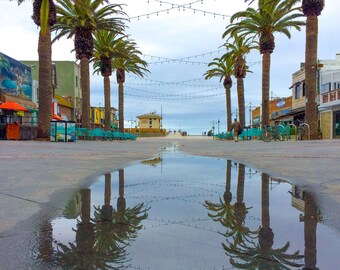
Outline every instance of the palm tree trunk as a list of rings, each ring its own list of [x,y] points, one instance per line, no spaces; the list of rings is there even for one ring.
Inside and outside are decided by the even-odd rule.
[[[306,40],[305,63],[305,71],[306,93],[306,110],[305,114],[307,123],[310,127],[310,135],[311,139],[318,139],[318,134],[317,130],[318,128],[318,106],[316,102],[317,92],[317,78],[316,80],[317,72],[317,48],[318,26],[318,16],[314,15],[307,16],[306,29]]]
[[[111,173],[107,173],[106,175],[105,173],[105,188],[104,205],[108,206],[109,204],[110,206],[111,196]]]
[[[245,165],[240,163],[239,165],[238,172],[238,176],[237,193],[237,203],[243,203],[244,195],[244,190],[245,172]]]
[[[269,228],[270,226],[269,204],[269,176],[265,174],[262,174],[262,188],[261,190],[262,194],[261,198],[262,214],[262,227],[265,228]]]
[[[124,133],[124,87],[123,83],[119,83],[118,86],[119,104],[119,131],[122,133]]]
[[[89,62],[88,58],[84,57],[83,56],[80,60],[81,74],[81,79],[82,99],[82,127],[85,128],[89,128],[91,127],[90,120],[90,88],[89,67]]]
[[[239,121],[241,125],[241,127],[244,127],[245,125],[245,109],[244,92],[244,82],[243,78],[237,78],[237,89],[238,101],[239,117]]]
[[[316,266],[317,261],[317,257],[316,255],[317,251],[316,246],[316,240],[317,234],[316,236],[317,222],[317,208],[315,200],[313,196],[308,192],[305,193],[304,226],[304,231],[305,249],[304,253],[305,257],[305,269],[309,269],[314,270],[318,269]]]
[[[262,108],[262,121],[261,128],[262,128],[269,125],[269,99],[270,79],[270,73],[271,57],[271,53],[267,52],[264,52],[262,58]]]
[[[51,44],[51,34],[49,26],[45,35],[40,32],[39,37],[38,51],[39,57],[39,94],[38,92],[39,100],[38,128],[37,134],[37,138],[47,140],[49,140],[50,134],[50,124],[52,113],[52,88],[51,67],[52,63],[51,58],[52,53]]]
[[[231,160],[227,160],[226,177],[226,183],[224,195],[224,199],[226,203],[228,203],[229,206],[232,198],[232,193],[230,192],[231,186]]]
[[[124,169],[120,169],[119,172],[119,196],[117,200],[117,209],[118,211],[122,211],[126,209],[126,201],[124,195],[124,184],[125,180],[124,173]]]
[[[82,189],[81,192],[81,198],[82,202],[81,207],[81,221],[83,224],[87,224],[90,223],[91,207],[91,190],[89,189]]]
[[[228,86],[225,87],[226,93],[226,108],[227,124],[227,132],[230,128],[232,123],[231,114],[231,100],[230,87]]]
[[[271,228],[270,227],[270,221],[269,200],[269,176],[263,173],[262,176],[261,204],[262,210],[262,225],[259,232],[259,241],[261,253],[261,256],[265,256],[270,253],[270,249],[271,250],[274,243],[274,234]]]
[[[110,130],[111,114],[110,112],[111,110],[110,90],[110,79],[107,75],[105,78],[104,76],[104,89],[105,107],[105,130]]]

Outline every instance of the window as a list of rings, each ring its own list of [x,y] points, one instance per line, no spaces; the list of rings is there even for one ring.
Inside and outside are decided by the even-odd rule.
[[[331,89],[331,83],[324,83],[326,84],[322,84],[321,87],[321,93],[325,93],[330,91]]]
[[[299,99],[300,97],[301,88],[301,84],[299,82],[297,85],[296,83],[295,90],[295,99]]]
[[[334,82],[333,85],[334,86],[333,90],[340,89],[340,81],[336,81],[338,82]]]
[[[304,98],[305,95],[306,85],[304,81],[302,84],[302,95]]]
[[[78,87],[78,76],[76,76],[76,87]]]
[[[149,125],[152,125],[152,119],[150,117],[149,121]]]

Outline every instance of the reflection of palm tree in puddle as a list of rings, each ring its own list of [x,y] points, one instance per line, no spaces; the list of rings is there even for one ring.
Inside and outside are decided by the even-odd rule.
[[[233,266],[239,269],[262,269],[266,270],[271,269],[285,269],[287,270],[303,266],[295,261],[302,259],[303,255],[299,255],[299,251],[297,251],[292,254],[287,254],[290,245],[288,241],[283,247],[275,249],[273,248],[274,240],[274,234],[270,226],[269,201],[269,176],[263,173],[262,178],[262,225],[260,228],[258,236],[258,244],[254,242],[250,242],[246,243],[242,242],[238,243],[234,243],[228,246],[224,244],[226,254],[230,256],[230,261]]]
[[[231,161],[229,160],[227,161],[226,184],[226,188],[224,194],[224,202],[220,198],[220,203],[216,204],[209,201],[205,201],[205,207],[209,210],[215,212],[215,214],[209,213],[207,214],[211,217],[216,221],[219,221],[227,230],[223,235],[227,238],[227,242],[231,245],[235,245],[239,243],[248,242],[256,236],[257,231],[251,231],[248,227],[244,226],[245,219],[249,209],[245,205],[243,201],[244,197],[244,185],[245,167],[243,164],[239,164],[238,172],[237,199],[234,205],[231,204],[232,195],[230,191],[231,177]],[[233,244],[229,243],[229,239],[233,239]]]
[[[304,223],[304,230],[305,250],[304,255],[305,253],[305,265],[304,270],[317,270],[316,263],[316,252],[317,254],[316,245],[316,236],[317,222],[321,219],[320,215],[314,196],[309,192],[304,192],[305,194],[304,198],[305,202],[304,211],[304,215],[303,219]]]
[[[111,174],[105,174],[105,188],[104,205],[101,207],[95,207],[94,219],[90,219],[91,207],[91,189],[85,189],[81,191],[82,203],[82,212],[80,221],[78,221],[76,232],[76,239],[75,243],[69,243],[69,245],[58,243],[58,256],[62,265],[74,269],[119,269],[126,268],[127,256],[125,248],[128,244],[130,239],[136,237],[138,230],[142,229],[141,221],[147,218],[147,210],[142,203],[130,208],[126,208],[124,194],[124,170],[119,171],[120,179],[120,195],[118,201],[118,208],[116,212],[110,204],[111,198]]]

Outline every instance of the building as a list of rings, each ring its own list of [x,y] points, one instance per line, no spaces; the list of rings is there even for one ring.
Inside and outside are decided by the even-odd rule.
[[[340,138],[340,54],[337,54],[335,59],[329,60],[319,60],[317,66],[318,82],[318,86],[319,120],[319,125],[322,136],[323,139]],[[304,63],[301,63],[299,71],[292,74],[292,107],[291,114],[296,125],[298,125],[305,120],[305,90],[306,92],[305,83],[305,70]]]
[[[162,128],[162,116],[158,115],[154,112],[150,112],[152,113],[137,116],[138,122],[138,127],[134,129],[130,129],[129,132],[133,133],[137,133],[142,137],[161,136],[165,136],[166,134],[166,130]]]
[[[13,101],[19,104],[29,111],[28,112],[9,110],[0,110],[0,139],[34,139],[36,134],[38,105],[33,100],[36,96],[36,89],[32,80],[31,67],[8,56],[0,52],[0,103],[4,103],[9,101]],[[9,130],[15,130],[15,135],[9,136]]]
[[[270,124],[272,125],[277,123],[282,124],[292,123],[292,118],[290,115],[291,110],[292,106],[292,98],[291,96],[289,97],[272,99],[269,104],[269,110],[270,118],[269,116]],[[261,120],[261,107],[259,106],[252,110],[252,125],[256,127],[260,126]]]
[[[53,113],[57,112],[64,120],[75,121],[80,123],[81,115],[81,97],[82,97],[80,81],[81,79],[80,70],[80,66],[76,63],[72,61],[54,61],[52,64],[52,75],[53,95],[53,108],[56,106],[57,110],[53,109]],[[39,67],[38,61],[24,61],[22,62],[32,67],[32,78],[38,81]]]
[[[97,128],[101,128],[105,126],[105,107],[90,107],[90,118],[91,126]],[[118,122],[116,118],[117,110],[116,108],[112,107],[111,106],[110,117],[111,127],[113,128],[117,128],[117,124]]]
[[[138,116],[137,117],[138,121],[139,119],[138,127],[144,129],[161,129],[161,124],[162,116],[157,115],[155,112],[153,112],[151,113]]]
[[[327,139],[340,138],[340,54],[336,54],[336,61],[322,61],[323,66],[324,64],[325,70],[322,66],[322,75],[320,79],[320,103],[319,107],[320,123],[320,129],[322,133],[322,138]]]

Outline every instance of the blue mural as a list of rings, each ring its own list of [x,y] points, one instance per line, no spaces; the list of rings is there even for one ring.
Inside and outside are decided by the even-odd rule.
[[[32,100],[32,80],[31,71],[29,67],[22,63],[4,54],[0,53],[0,86],[2,94],[7,94],[19,97],[20,98]]]

